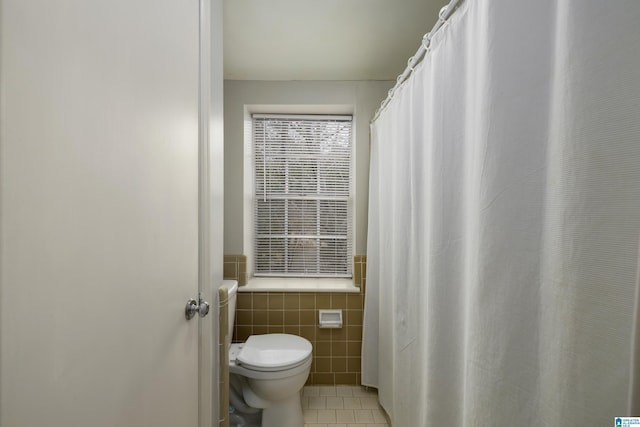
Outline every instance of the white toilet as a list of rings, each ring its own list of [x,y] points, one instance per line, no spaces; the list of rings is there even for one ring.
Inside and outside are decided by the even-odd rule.
[[[229,354],[230,374],[238,376],[242,387],[242,392],[245,402],[253,408],[262,408],[262,427],[301,427],[304,423],[300,393],[309,375],[312,358],[312,344],[304,338],[288,334],[251,335],[245,343],[231,344]],[[237,293],[237,281],[229,285],[229,337],[232,334]]]

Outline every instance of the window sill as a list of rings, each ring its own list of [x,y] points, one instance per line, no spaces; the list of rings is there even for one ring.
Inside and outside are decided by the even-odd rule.
[[[249,280],[247,285],[238,288],[238,292],[333,292],[356,293],[360,293],[360,288],[354,286],[352,279],[313,278],[292,278],[254,277]]]

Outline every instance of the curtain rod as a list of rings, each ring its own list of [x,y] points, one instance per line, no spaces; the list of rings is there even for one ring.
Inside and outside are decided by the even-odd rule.
[[[402,74],[397,77],[396,82],[392,89],[389,90],[387,98],[382,102],[371,121],[373,123],[379,116],[394,96],[396,90],[409,78],[415,67],[425,57],[430,45],[432,36],[445,24],[457,6],[462,0],[451,0],[448,5],[444,6],[439,13],[438,19],[432,30],[424,35],[420,46],[414,56],[410,57],[406,67]]]

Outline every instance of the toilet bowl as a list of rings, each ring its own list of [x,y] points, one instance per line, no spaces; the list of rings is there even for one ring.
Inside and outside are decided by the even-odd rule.
[[[244,401],[249,407],[262,409],[262,427],[301,427],[304,423],[301,400],[301,391],[309,375],[312,361],[312,344],[304,338],[288,334],[251,335],[244,343],[229,344],[229,370],[235,384],[240,384]],[[229,291],[230,306],[229,315],[230,336],[233,326],[235,303],[237,288],[237,283],[229,283]]]
[[[299,427],[304,424],[301,403],[300,392],[306,381],[310,372],[312,347],[310,341],[297,336],[285,334],[251,335],[244,344],[232,344],[229,356],[231,374],[239,376],[242,387],[243,398],[248,405],[255,408],[262,408],[262,427]]]

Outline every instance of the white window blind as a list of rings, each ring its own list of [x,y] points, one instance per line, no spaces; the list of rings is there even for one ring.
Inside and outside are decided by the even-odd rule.
[[[254,276],[338,277],[351,277],[352,237],[352,161],[351,138],[352,127],[351,116],[297,116],[253,115],[253,130],[255,179],[255,205]]]

